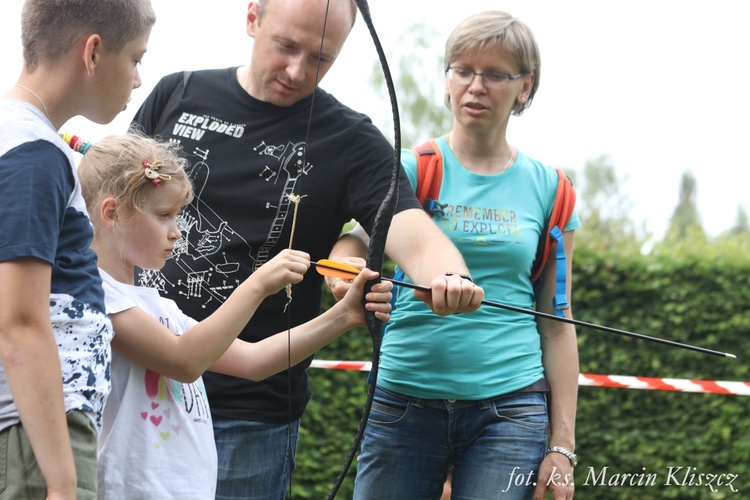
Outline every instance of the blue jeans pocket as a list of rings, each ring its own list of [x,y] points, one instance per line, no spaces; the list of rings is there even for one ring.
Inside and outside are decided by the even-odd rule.
[[[539,393],[522,393],[507,397],[497,398],[491,402],[496,418],[517,424],[520,426],[532,429],[546,429],[548,424],[547,407],[545,403],[544,395]]]
[[[404,398],[384,389],[377,387],[375,393],[372,407],[368,422],[376,425],[392,425],[397,424],[406,417],[411,407],[411,403],[409,399]]]

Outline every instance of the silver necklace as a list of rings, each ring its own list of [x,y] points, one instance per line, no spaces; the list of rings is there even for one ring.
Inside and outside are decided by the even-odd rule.
[[[511,150],[511,154],[508,160],[508,161],[503,168],[497,175],[504,173],[507,170],[514,158],[514,151],[512,147]]]
[[[508,168],[511,164],[514,158],[514,151],[512,147],[511,148],[511,154],[507,162],[501,171],[494,175],[498,175],[504,173]],[[449,148],[450,146],[451,151],[455,152],[452,145],[452,132],[451,132],[448,138]]]
[[[42,99],[35,92],[28,88],[20,84],[16,83],[15,86],[20,88],[28,92],[34,96],[41,104],[47,117],[47,118],[51,120],[50,115],[46,106]]]

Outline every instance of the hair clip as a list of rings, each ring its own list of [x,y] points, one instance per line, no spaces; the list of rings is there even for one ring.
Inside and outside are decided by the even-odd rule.
[[[172,176],[165,174],[160,174],[157,170],[165,165],[162,161],[158,161],[151,163],[147,160],[143,160],[142,164],[144,168],[144,173],[145,177],[153,182],[154,186],[158,188],[162,181],[163,180],[170,180]]]
[[[91,142],[85,141],[79,137],[68,133],[64,133],[59,136],[75,151],[81,154],[85,154],[92,144]]]

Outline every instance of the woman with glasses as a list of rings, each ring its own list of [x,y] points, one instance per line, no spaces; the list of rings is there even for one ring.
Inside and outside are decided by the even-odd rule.
[[[452,498],[495,499],[542,498],[549,489],[556,499],[572,499],[578,371],[576,332],[572,325],[487,307],[470,314],[436,316],[409,292],[402,288],[383,340],[378,388],[359,457],[354,498],[359,500],[440,499],[447,473],[452,470]],[[531,104],[540,82],[540,55],[533,35],[526,25],[504,12],[481,12],[461,21],[447,40],[445,54],[445,103],[454,115],[453,129],[435,140],[442,155],[442,179],[435,221],[461,250],[476,283],[485,289],[486,296],[509,304],[552,314],[556,277],[556,258],[548,260],[537,296],[531,283],[531,268],[553,204],[558,183],[558,172],[515,149],[505,137],[511,115],[519,115]],[[575,212],[564,230],[564,248],[567,255],[566,290],[570,297],[574,229],[581,225]],[[406,149],[401,158],[413,187],[417,184],[417,157]]]

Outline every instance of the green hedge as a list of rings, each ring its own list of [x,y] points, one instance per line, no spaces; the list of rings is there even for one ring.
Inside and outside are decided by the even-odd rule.
[[[747,239],[712,244],[662,246],[646,256],[627,248],[607,251],[583,244],[576,249],[573,305],[578,319],[736,354],[738,359],[721,358],[582,328],[578,331],[581,373],[717,380],[750,381],[750,253]],[[576,473],[577,499],[711,498],[750,498],[750,397],[744,396],[633,390],[596,387],[580,387],[577,426],[577,452],[581,460]],[[367,374],[363,372],[309,369],[314,395],[303,420],[293,484],[294,498],[325,498],[346,457],[358,424],[367,389]],[[317,354],[319,359],[370,360],[371,344],[366,330],[352,331]],[[351,499],[355,464],[337,497]],[[731,486],[707,487],[708,474],[718,474],[724,484],[736,473]],[[616,486],[632,480],[635,486]]]

